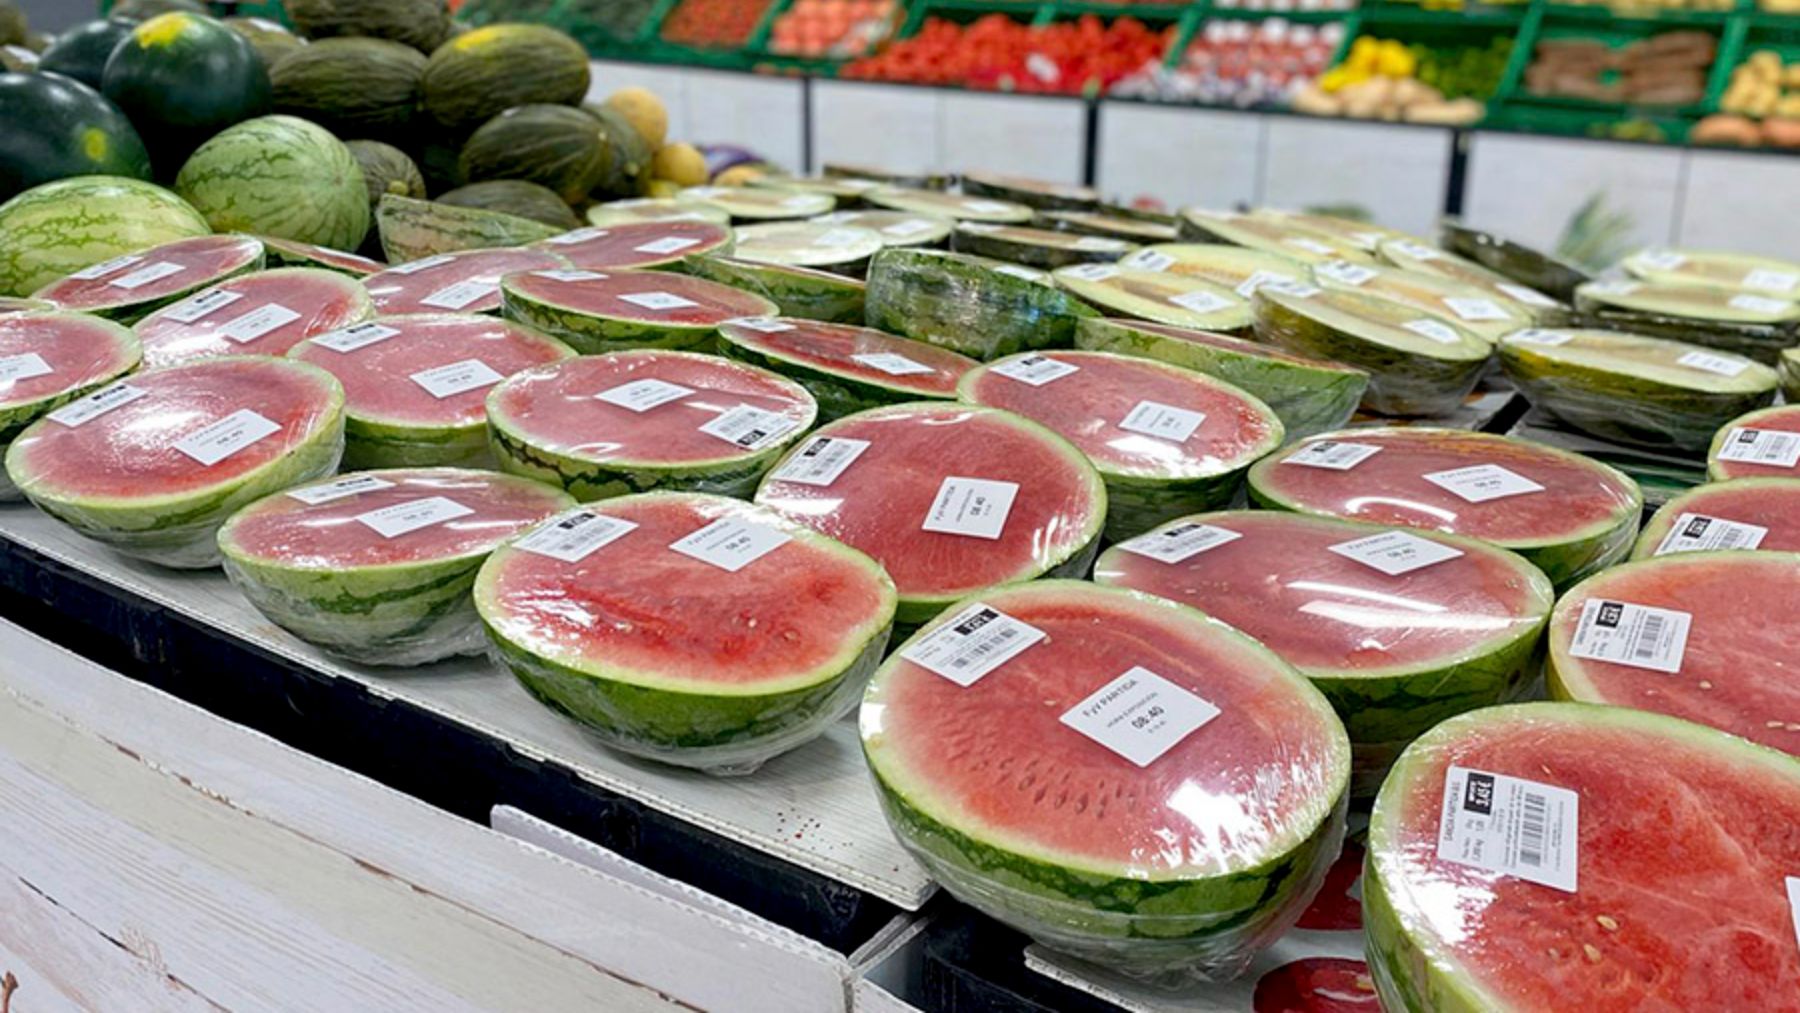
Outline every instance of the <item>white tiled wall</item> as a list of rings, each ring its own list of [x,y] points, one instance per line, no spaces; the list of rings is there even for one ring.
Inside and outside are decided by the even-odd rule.
[[[939,158],[940,139],[939,130],[941,99],[937,89],[901,88],[844,82],[818,81],[813,86],[815,129],[815,159],[821,166],[826,161],[877,166],[908,172],[946,168]]]
[[[1465,194],[1464,219],[1476,227],[1496,230],[1528,244],[1553,246],[1570,217],[1592,193],[1604,192],[1607,207],[1630,214],[1634,220],[1633,237],[1641,245],[1676,242],[1675,221],[1686,152],[1636,145],[1512,135],[1476,134],[1471,143],[1469,177]]]
[[[1721,152],[1695,152],[1690,157],[1678,222],[1679,241],[1682,245],[1700,248],[1724,248],[1800,260],[1800,158]]]
[[[1153,195],[1171,208],[1189,205],[1225,208],[1258,203],[1261,184],[1261,155],[1265,129],[1265,117],[1227,112],[1173,109],[1133,103],[1111,102],[1101,104],[1098,132],[1097,183],[1104,192],[1126,199]]]
[[[1282,208],[1343,204],[1361,206],[1380,224],[1413,232],[1430,232],[1441,213],[1451,154],[1451,132],[1446,129],[1321,120],[1278,116],[1269,118],[1261,203]]]
[[[945,91],[940,108],[940,164],[958,167],[979,167],[985,171],[1031,176],[1055,182],[1080,183],[1082,178],[1085,143],[1086,116],[1084,103],[1077,99],[1027,98]]]

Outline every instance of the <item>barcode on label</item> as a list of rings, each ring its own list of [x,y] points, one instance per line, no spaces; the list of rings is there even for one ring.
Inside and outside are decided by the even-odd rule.
[[[346,328],[313,338],[311,342],[340,353],[348,353],[401,334],[399,329],[373,322],[369,322]]]
[[[568,563],[578,563],[599,549],[636,529],[638,525],[634,522],[595,513],[586,508],[580,508],[544,523],[513,543],[514,548]]]
[[[1729,303],[1732,307],[1760,314],[1783,314],[1793,309],[1794,304],[1784,300],[1745,294],[1740,294],[1731,298]]]
[[[1316,275],[1350,286],[1361,286],[1378,277],[1378,272],[1370,268],[1339,260],[1333,260],[1317,265],[1314,269]]]
[[[1474,322],[1495,321],[1504,321],[1510,319],[1510,314],[1493,300],[1484,298],[1469,298],[1445,297],[1442,301],[1448,307],[1462,320]]]
[[[1769,531],[1764,527],[1721,518],[1685,512],[1679,515],[1655,551],[1659,555],[1696,551],[1755,550]]]
[[[1595,598],[1585,601],[1567,651],[1573,657],[1624,665],[1672,674],[1680,671],[1692,620],[1691,613],[1625,602]]]
[[[1380,451],[1380,446],[1328,440],[1319,440],[1304,446],[1283,459],[1282,464],[1298,465],[1340,471],[1349,470]]]
[[[1405,329],[1442,344],[1456,344],[1459,339],[1458,332],[1449,325],[1430,319],[1416,319],[1401,325]]]
[[[452,310],[461,310],[483,299],[494,295],[498,289],[497,283],[478,278],[462,281],[438,290],[419,301],[421,305]]]
[[[163,312],[164,318],[182,323],[192,323],[223,307],[231,304],[242,298],[242,293],[225,290],[214,290],[187,300]]]
[[[1681,355],[1677,360],[1678,364],[1728,377],[1734,377],[1743,372],[1750,364],[1748,360],[1733,356],[1723,355],[1700,351],[1689,351]]]
[[[255,340],[301,318],[299,312],[278,304],[271,303],[259,307],[235,318],[222,326],[217,333],[233,342],[246,343]]]
[[[46,418],[72,428],[83,424],[94,418],[146,395],[149,391],[124,383],[118,383],[77,400],[49,413]]]
[[[1577,892],[1580,798],[1573,790],[1518,777],[1452,765],[1446,769],[1436,856],[1444,861],[1513,876],[1570,893]]]
[[[1300,284],[1295,276],[1267,270],[1257,270],[1235,287],[1236,293],[1247,299],[1253,296],[1259,288],[1275,284],[1288,285],[1296,285],[1302,289],[1311,289],[1316,292],[1316,288]]]
[[[1553,308],[1559,305],[1556,301],[1528,287],[1510,283],[1499,283],[1494,286],[1503,294],[1523,304],[1540,308]]]
[[[1431,260],[1439,258],[1442,254],[1439,250],[1406,240],[1400,240],[1390,244],[1393,250],[1407,257],[1417,260]]]
[[[670,236],[639,245],[635,248],[636,252],[660,255],[675,253],[698,244],[701,240],[692,237]]]
[[[71,278],[81,280],[95,280],[143,260],[142,255],[125,255],[97,263],[70,275]]]
[[[551,245],[573,245],[583,243],[593,239],[605,237],[609,234],[606,229],[594,227],[578,229],[552,237],[545,241]]]
[[[905,649],[900,656],[964,687],[968,687],[1046,636],[1043,632],[987,605],[977,602],[969,606]]]
[[[1718,454],[1719,459],[1743,463],[1750,463],[1778,467],[1793,468],[1800,464],[1800,432],[1758,429],[1749,427],[1737,427],[1730,431]]]
[[[1540,868],[1544,865],[1544,847],[1548,806],[1548,800],[1544,795],[1525,790],[1522,794],[1522,805],[1519,859],[1522,864]]]
[[[749,450],[762,450],[772,445],[800,425],[799,421],[779,413],[743,403],[718,415],[699,427],[701,431],[724,441]]]
[[[1744,287],[1780,293],[1792,292],[1800,283],[1800,274],[1789,272],[1766,269],[1753,269],[1747,273],[1741,283]]]
[[[1119,274],[1119,269],[1113,265],[1093,264],[1065,268],[1061,273],[1065,276],[1081,280],[1097,282],[1107,280]]]
[[[888,374],[898,376],[933,373],[937,370],[897,353],[862,353],[852,355],[853,361]]]
[[[1176,262],[1174,258],[1160,251],[1145,248],[1136,252],[1120,261],[1124,265],[1135,269],[1155,272],[1164,272]],[[1247,296],[1249,293],[1239,293]]]
[[[1204,314],[1230,309],[1241,304],[1225,297],[1206,290],[1196,290],[1171,296],[1167,299],[1170,303],[1192,312]]]
[[[1034,387],[1039,387],[1080,371],[1079,367],[1063,361],[1040,355],[1029,355],[997,363],[990,367],[991,371]]]

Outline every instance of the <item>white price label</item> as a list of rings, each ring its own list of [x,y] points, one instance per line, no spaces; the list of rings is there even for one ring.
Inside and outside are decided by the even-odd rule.
[[[1327,440],[1320,440],[1306,445],[1283,459],[1282,464],[1299,465],[1337,471],[1348,471],[1380,451],[1380,446]]]
[[[1640,254],[1637,259],[1645,266],[1653,270],[1670,271],[1678,269],[1688,263],[1688,258],[1681,253],[1671,250],[1648,250]]]
[[[1800,876],[1787,876],[1785,880],[1787,893],[1791,916],[1793,920],[1797,941],[1800,941]]]
[[[1775,467],[1794,468],[1800,464],[1800,432],[1734,427],[1728,434],[1718,453],[1719,460],[1757,464]]]
[[[438,290],[420,300],[421,305],[451,310],[460,310],[495,294],[498,289],[497,282],[477,278],[462,281]]]
[[[148,391],[122,383],[117,383],[74,401],[49,413],[48,418],[70,428],[81,425],[107,412],[136,400],[146,395]]]
[[[1358,246],[1371,250],[1375,249],[1386,237],[1385,233],[1372,231],[1363,231],[1350,234],[1351,238]]]
[[[435,398],[444,399],[458,394],[491,386],[504,378],[479,359],[469,359],[410,374],[410,378]]]
[[[1135,269],[1152,272],[1163,272],[1176,263],[1175,258],[1157,250],[1146,248],[1137,251],[1120,261],[1121,265]]]
[[[686,188],[680,191],[680,197],[690,197],[705,200],[727,195],[730,192],[728,188],[720,186],[701,185]]]
[[[1480,503],[1517,495],[1542,492],[1545,488],[1538,483],[1498,465],[1483,464],[1424,474],[1422,478],[1471,503]]]
[[[1405,257],[1421,261],[1437,259],[1443,255],[1441,250],[1407,240],[1399,240],[1391,243],[1391,248]]]
[[[651,292],[621,294],[618,298],[622,301],[627,302],[642,308],[657,311],[664,311],[694,307],[700,305],[691,300],[666,292],[655,291]]]
[[[154,262],[108,282],[110,286],[128,290],[133,290],[185,271],[185,266],[169,262]]]
[[[279,304],[270,303],[236,317],[219,328],[218,334],[236,343],[247,343],[262,337],[283,326],[301,318],[301,313]]]
[[[1517,877],[1570,893],[1577,892],[1578,796],[1574,791],[1530,780],[1454,766],[1447,768],[1437,853],[1440,860]]]
[[[585,508],[579,508],[545,522],[513,543],[514,548],[568,563],[578,563],[599,549],[617,540],[638,527],[634,522],[595,513]]]
[[[936,370],[897,353],[865,353],[852,355],[852,360],[860,364],[888,374],[898,376],[935,373]]]
[[[289,491],[287,497],[311,505],[318,505],[364,493],[393,487],[394,483],[373,475],[364,474],[342,478],[321,484]]]
[[[596,227],[585,227],[576,229],[548,239],[546,243],[550,245],[564,246],[581,244],[597,238],[602,238],[610,234],[607,229]]]
[[[1092,282],[1100,282],[1114,277],[1119,274],[1119,270],[1116,266],[1104,264],[1086,264],[1066,268],[1060,273],[1064,276]]]
[[[1735,377],[1744,371],[1750,364],[1748,360],[1733,356],[1723,355],[1700,351],[1690,351],[1681,355],[1677,360],[1678,365],[1685,366],[1728,377]]]
[[[395,538],[420,529],[473,514],[475,510],[446,497],[436,496],[402,502],[357,515],[354,519],[375,531],[385,538]]]
[[[1479,298],[1445,297],[1441,301],[1462,320],[1471,322],[1504,321],[1511,319],[1511,315],[1502,307],[1491,299]]]
[[[996,224],[977,222],[962,222],[957,227],[958,231],[968,233],[985,235],[1000,232],[1002,227]]]
[[[1338,252],[1332,247],[1320,241],[1303,237],[1291,237],[1283,240],[1286,244],[1308,252],[1323,256],[1333,256]]]
[[[609,276],[603,273],[576,269],[551,269],[531,272],[534,276],[565,283],[572,283],[601,280],[607,280]]]
[[[1789,301],[1747,294],[1740,294],[1730,298],[1729,303],[1732,307],[1756,313],[1773,315],[1788,313],[1795,305]]]
[[[845,437],[815,436],[770,474],[772,479],[819,487],[828,487],[871,446],[869,441]]]
[[[1308,299],[1320,294],[1323,290],[1319,287],[1296,281],[1273,280],[1265,282],[1257,287],[1256,291],[1260,292],[1265,290],[1286,295],[1295,298]]]
[[[404,275],[409,275],[454,262],[455,258],[447,254],[440,254],[408,262],[389,268],[388,273]]]
[[[1800,282],[1800,274],[1789,272],[1766,269],[1753,269],[1746,274],[1741,283],[1743,287],[1779,293],[1792,292]]]
[[[714,417],[699,427],[700,431],[747,450],[762,450],[772,445],[800,425],[800,421],[778,413],[746,404],[740,404]]]
[[[1528,287],[1512,283],[1499,283],[1494,286],[1503,294],[1523,304],[1539,308],[1554,308],[1559,305],[1556,301]]]
[[[242,293],[219,289],[190,298],[162,312],[163,318],[181,323],[193,323],[224,307],[232,304],[243,298]]]
[[[373,322],[369,322],[331,332],[311,339],[313,343],[340,353],[348,353],[393,337],[402,333],[399,329]]]
[[[1464,555],[1462,550],[1403,531],[1389,531],[1329,546],[1329,551],[1370,567],[1390,576],[1398,576]]]
[[[50,374],[54,370],[38,353],[24,353],[17,355],[0,357],[0,383],[10,384],[17,381]]]
[[[1134,666],[1061,715],[1060,722],[1141,767],[1148,766],[1192,733],[1220,714],[1219,707],[1141,666]]]
[[[1615,279],[1587,283],[1580,288],[1579,293],[1594,296],[1624,296],[1633,294],[1641,288],[1641,284],[1633,281]]]
[[[1199,427],[1206,417],[1205,413],[1148,400],[1142,400],[1118,423],[1121,429],[1179,443],[1186,442]]]
[[[175,449],[208,468],[249,446],[282,430],[280,425],[250,409],[241,409],[185,436],[174,444]]]
[[[1089,252],[1113,252],[1127,249],[1127,244],[1118,240],[1093,236],[1085,236],[1075,240],[1072,245],[1074,249]]]
[[[995,540],[999,538],[1019,488],[1017,483],[955,476],[944,478],[922,524],[922,530]]]
[[[1235,291],[1241,296],[1247,299],[1252,297],[1258,289],[1267,286],[1289,286],[1282,290],[1289,290],[1304,298],[1320,291],[1315,287],[1301,283],[1296,276],[1270,270],[1257,270],[1235,287]]]
[[[654,379],[641,379],[611,388],[596,395],[599,400],[640,413],[670,402],[679,400],[695,393],[693,389]]]
[[[1336,281],[1342,284],[1359,287],[1378,277],[1378,272],[1371,268],[1339,260],[1333,260],[1315,266],[1314,271],[1316,275]]]
[[[820,247],[833,249],[856,245],[861,241],[865,230],[845,228],[833,228],[820,235],[816,240],[814,244]]]
[[[998,214],[1011,212],[1012,207],[1007,204],[993,201],[979,200],[965,200],[962,205],[965,210],[981,214]]]
[[[1209,550],[1241,538],[1241,533],[1197,522],[1181,522],[1119,543],[1117,548],[1169,564],[1178,563]]]
[[[1574,334],[1541,329],[1525,329],[1506,335],[1504,340],[1510,343],[1517,343],[1545,347],[1553,347],[1566,344],[1573,339]]]
[[[674,236],[669,236],[636,246],[634,251],[655,255],[665,255],[679,252],[699,244],[700,240],[694,237]]]
[[[997,273],[1003,274],[1036,283],[1043,283],[1044,275],[1040,272],[1017,265],[1004,264],[992,268]]]
[[[774,528],[737,518],[723,517],[671,544],[672,550],[734,574],[792,539],[791,535]]]
[[[1215,313],[1242,305],[1228,298],[1206,290],[1196,290],[1168,297],[1168,302],[1189,311],[1202,314]]]
[[[1755,550],[1769,531],[1764,527],[1705,515],[1684,512],[1679,515],[1655,551],[1655,556],[1696,551]]]
[[[725,323],[767,334],[780,333],[796,329],[795,325],[783,322],[775,318],[769,317],[745,317],[731,320]]]
[[[804,211],[812,208],[820,202],[815,196],[801,194],[782,199],[780,203],[783,207],[794,210]]]
[[[1568,650],[1573,657],[1603,661],[1673,674],[1680,670],[1691,623],[1690,613],[1603,599],[1590,599],[1585,602]]]
[[[1406,330],[1443,344],[1456,344],[1459,340],[1458,332],[1449,325],[1434,320],[1421,318],[1407,322],[1401,326]]]
[[[906,238],[929,232],[938,227],[932,222],[922,219],[907,219],[884,227],[880,230],[885,234],[898,238]]]
[[[968,687],[1045,637],[1044,632],[980,602],[970,605],[900,652],[902,657],[964,687]]]
[[[97,280],[131,265],[141,262],[144,258],[140,255],[125,255],[97,263],[70,275],[71,279],[86,280]]]
[[[1031,355],[998,363],[991,367],[991,371],[1034,387],[1040,387],[1079,371],[1079,367],[1069,363],[1039,355]]]

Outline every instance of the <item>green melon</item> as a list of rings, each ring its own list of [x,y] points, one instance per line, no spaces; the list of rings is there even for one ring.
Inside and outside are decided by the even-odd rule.
[[[373,38],[331,38],[312,44],[282,59],[270,72],[275,111],[309,119],[343,138],[392,136],[409,126],[417,115],[425,57],[410,46]]]
[[[426,257],[472,249],[514,246],[537,242],[558,234],[561,230],[537,221],[493,210],[460,207],[390,194],[382,198],[376,208],[375,222],[382,248],[389,263],[400,264]]]
[[[255,17],[227,17],[222,22],[248,41],[261,59],[266,69],[271,69],[284,57],[305,47],[308,43],[277,22]]]
[[[548,225],[568,230],[577,229],[581,223],[568,204],[552,190],[539,184],[515,179],[493,179],[469,184],[439,195],[436,201],[447,205],[497,211],[541,222]]]
[[[56,73],[80,82],[97,91],[103,87],[104,67],[114,48],[135,26],[135,22],[115,16],[86,22],[61,33],[42,55],[38,69],[42,72]]]
[[[426,52],[432,51],[451,34],[450,14],[443,0],[285,0],[285,10],[296,26],[310,38],[318,39],[337,36],[362,36],[393,40]]]
[[[462,177],[471,182],[501,179],[516,179],[542,184],[570,204],[582,203],[609,173],[612,150],[598,120],[583,110],[560,105],[532,104],[509,109],[482,124],[466,141],[458,163]]]
[[[268,116],[242,123],[218,134],[194,153],[177,176],[175,190],[200,211],[215,230],[268,235],[350,251],[360,245],[369,227],[368,197],[360,167],[348,149],[322,127],[291,116]]]
[[[580,102],[590,85],[587,51],[566,34],[547,26],[526,24],[494,24],[468,31],[441,45],[432,54],[422,79],[425,109],[444,127],[471,128],[510,108],[534,103],[568,105]]]
[[[864,320],[866,289],[865,282],[824,271],[801,267],[751,262],[735,257],[713,255],[685,259],[680,266],[684,272],[761,296],[777,306],[781,315],[829,322],[856,323]]]
[[[425,181],[416,163],[403,151],[387,143],[369,140],[352,140],[345,144],[361,170],[372,216],[378,207],[382,198],[389,194],[417,199],[424,199],[427,193]]]
[[[26,296],[59,278],[105,260],[178,239],[208,234],[207,220],[175,194],[144,181],[120,177],[88,176],[61,180],[33,188],[0,205],[0,295]]]
[[[872,326],[983,359],[997,358],[1027,349],[1070,346],[1078,320],[1099,315],[1074,296],[1052,284],[1049,275],[1031,269],[967,255],[930,250],[889,247],[876,254],[871,263],[866,304],[867,322]]]

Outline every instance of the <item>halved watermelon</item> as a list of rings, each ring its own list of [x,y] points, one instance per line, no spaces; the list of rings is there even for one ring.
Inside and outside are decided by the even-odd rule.
[[[1795,341],[1794,328],[1800,324],[1800,292],[1783,295],[1747,292],[1715,286],[1605,280],[1586,283],[1575,292],[1576,307],[1585,318],[1612,329],[1660,336],[1720,348],[1771,364]]]
[[[1721,428],[1713,440],[1708,455],[1708,476],[1715,481],[1752,477],[1800,478],[1800,404],[1784,404],[1751,412],[1732,420]]]
[[[501,308],[500,279],[507,274],[525,271],[567,269],[570,265],[562,257],[540,250],[505,248],[469,250],[433,256],[396,265],[364,279],[364,284],[380,315],[424,314],[450,312],[491,313]]]
[[[583,502],[654,489],[673,489],[747,496],[775,459],[815,424],[817,404],[803,386],[767,370],[699,353],[645,349],[581,357],[521,372],[492,389],[486,401],[491,438],[501,469],[561,485]]]
[[[865,317],[866,285],[861,280],[828,271],[743,260],[736,257],[708,256],[688,259],[680,267],[684,273],[760,296],[775,304],[783,316],[830,322],[861,323]]]
[[[1343,289],[1357,291],[1412,307],[1422,313],[1439,316],[1490,342],[1533,323],[1533,315],[1507,300],[1498,299],[1482,288],[1445,278],[1382,265],[1354,264],[1337,259],[1313,265],[1312,282],[1326,289]]]
[[[722,211],[736,221],[765,221],[806,218],[830,212],[836,205],[836,200],[827,194],[727,186],[698,186],[685,188],[677,194],[676,200],[683,204]]]
[[[936,190],[927,190],[893,186],[871,190],[864,197],[869,204],[891,210],[958,220],[1018,224],[1028,223],[1034,216],[1034,210],[1024,204],[987,197],[959,195]]]
[[[571,357],[576,353],[561,342],[520,325],[482,315],[444,314],[384,317],[322,335],[294,346],[287,356],[321,367],[337,377],[346,389],[346,445],[342,464],[347,469],[437,466],[495,467],[488,437],[486,397],[493,384],[526,369]]]
[[[963,254],[912,248],[887,248],[876,255],[871,263],[866,305],[868,324],[982,359],[998,358],[1026,349],[1070,346],[1078,319],[1099,314],[1053,283],[1048,273]]]
[[[34,293],[34,298],[52,302],[61,308],[86,312],[129,323],[160,307],[198,290],[241,273],[262,268],[265,254],[261,241],[242,235],[211,235],[183,239],[92,265],[51,283]]]
[[[653,267],[679,262],[686,258],[731,250],[733,232],[722,224],[707,221],[679,220],[612,224],[578,229],[538,242],[535,247],[565,259],[578,269],[592,271]]]
[[[1042,425],[1003,410],[953,404],[921,402],[870,409],[824,426],[773,469],[757,491],[756,501],[872,555],[893,577],[900,592],[899,626],[915,627],[961,597],[1000,584],[1046,576],[1084,576],[1097,548],[1106,512],[1106,492],[1100,475],[1078,449]]]
[[[238,277],[209,288],[145,317],[133,328],[143,346],[146,366],[157,367],[222,355],[280,355],[310,337],[360,322],[373,315],[373,303],[360,282],[342,273],[315,268],[284,268]]]
[[[716,496],[658,493],[618,498],[566,514],[494,553],[477,578],[475,604],[503,661],[535,697],[590,727],[604,743],[623,752],[718,773],[743,773],[813,738],[851,709],[885,649],[895,612],[895,587],[877,564],[861,553],[753,505]]]
[[[1338,259],[1367,264],[1373,260],[1363,244],[1342,239],[1294,223],[1232,212],[1215,211],[1201,208],[1186,208],[1181,211],[1179,227],[1182,238],[1201,242],[1235,245],[1276,254],[1309,264]]]
[[[1475,540],[1434,533],[1422,534],[1327,518],[1261,511],[1227,511],[1186,517],[1106,550],[1095,565],[1096,582],[1140,590],[1192,606],[1261,641],[1308,677],[1338,711],[1350,736],[1355,758],[1354,795],[1373,796],[1391,764],[1409,742],[1448,716],[1517,698],[1537,675],[1543,631],[1555,599],[1550,582],[1522,557]]]
[[[35,505],[80,533],[128,554],[170,567],[203,568],[219,564],[216,530],[237,508],[270,493],[335,471],[343,446],[343,389],[330,374],[303,363],[257,355],[203,360],[137,374],[57,409],[25,430],[7,451],[6,467],[15,484]]]
[[[877,210],[840,211],[818,217],[812,221],[872,229],[880,235],[884,246],[938,246],[948,238],[957,223],[952,218],[899,211]]]
[[[1137,535],[1175,516],[1230,506],[1251,463],[1280,447],[1284,437],[1283,425],[1269,406],[1235,386],[1180,367],[1105,352],[1049,351],[1007,357],[968,372],[958,384],[958,396],[966,402],[1009,410],[1039,422],[1069,440],[1089,458],[1106,482],[1108,506],[1105,535],[1113,541]]]
[[[736,230],[732,255],[735,259],[763,264],[817,269],[858,277],[865,274],[870,257],[884,246],[880,234],[867,228],[810,221],[800,221],[744,226]]]
[[[722,226],[730,224],[730,215],[722,210],[701,204],[665,198],[640,198],[613,201],[594,205],[587,209],[586,218],[591,225],[604,227],[645,222],[683,221],[711,222]]]
[[[951,236],[952,250],[1049,270],[1074,264],[1115,262],[1135,248],[1134,244],[1115,238],[1022,226],[980,222],[961,222]]]
[[[362,664],[410,666],[483,650],[486,640],[470,594],[479,567],[491,551],[515,535],[575,503],[564,491],[537,482],[491,472],[450,468],[426,468],[360,472],[301,485],[257,501],[233,514],[217,534],[226,573],[234,585],[271,621],[329,654]]]
[[[1344,426],[1354,414],[1369,381],[1366,372],[1321,359],[1310,359],[1241,338],[1150,322],[1107,318],[1081,320],[1075,336],[1076,348],[1139,356],[1194,370],[1236,385],[1266,403],[1281,420],[1289,441]]]
[[[584,355],[638,348],[710,350],[719,325],[730,319],[777,315],[780,307],[760,296],[704,279],[665,272],[556,270],[516,273],[501,280],[504,315],[562,339]]]
[[[1683,720],[1621,708],[1535,702],[1488,709],[1451,719],[1421,738],[1403,756],[1373,809],[1363,887],[1370,968],[1385,1010],[1415,1012],[1564,1010],[1621,1013],[1649,1010],[1800,1010],[1800,955],[1792,906],[1800,854],[1800,760]]]
[[[802,383],[818,402],[821,419],[827,421],[877,406],[924,399],[955,399],[957,382],[979,363],[956,352],[864,327],[790,318],[747,318],[727,322],[719,327],[719,348],[724,355],[767,368]]]
[[[1310,271],[1305,263],[1284,254],[1224,244],[1184,243],[1165,243],[1143,248],[1122,259],[1121,266],[1147,271],[1163,272],[1196,278],[1231,289],[1238,295],[1248,300],[1263,283],[1278,282],[1299,285],[1309,282]]]
[[[1748,478],[1700,485],[1667,501],[1645,525],[1632,556],[1638,559],[1685,552],[1749,549],[1800,552],[1800,477],[1794,478]]]
[[[387,265],[375,260],[355,254],[288,239],[260,236],[270,265],[319,268],[337,271],[360,278],[383,271]]]
[[[1793,618],[1800,605],[1800,554],[1788,552],[1722,551],[1673,555],[1621,565],[1587,579],[1562,597],[1550,626],[1547,680],[1550,697],[1655,711],[1707,725],[1800,756],[1800,661],[1793,653]]]
[[[953,606],[889,658],[872,680],[861,711],[861,736],[890,824],[907,847],[955,897],[1053,947],[1125,974],[1172,983],[1235,977],[1302,914],[1338,852],[1344,829],[1351,747],[1325,698],[1265,646],[1191,608],[1146,595],[1074,581],[1046,581],[990,589]]]
[[[1635,482],[1616,469],[1575,453],[1520,439],[1465,431],[1424,427],[1390,427],[1345,430],[1303,440],[1256,464],[1248,477],[1251,498],[1258,506],[1462,535],[1516,551],[1542,569],[1557,587],[1564,588],[1626,556],[1637,533],[1643,498]]]
[[[1175,326],[1226,332],[1247,330],[1252,322],[1250,302],[1226,288],[1193,276],[1110,265],[1095,264],[1066,267],[1053,272],[1057,284],[1110,315],[1149,320]]]
[[[52,410],[134,370],[142,357],[138,341],[122,325],[86,314],[46,311],[0,314],[0,454],[30,424]],[[4,474],[0,474],[0,502],[19,500],[21,494]]]

